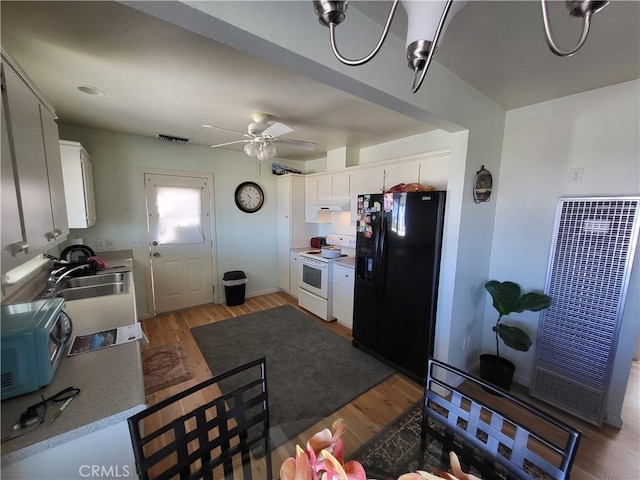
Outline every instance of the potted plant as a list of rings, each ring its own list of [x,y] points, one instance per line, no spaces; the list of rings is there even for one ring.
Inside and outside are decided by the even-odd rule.
[[[493,305],[499,315],[492,329],[495,334],[496,344],[496,354],[480,354],[480,374],[483,379],[506,390],[510,389],[516,366],[508,360],[500,356],[500,338],[506,346],[516,350],[525,352],[529,350],[532,344],[530,336],[523,329],[503,323],[503,317],[512,313],[518,313],[526,311],[540,311],[550,306],[550,299],[547,295],[533,292],[522,295],[520,285],[510,281],[500,282],[493,280],[487,282],[484,286],[493,299]]]

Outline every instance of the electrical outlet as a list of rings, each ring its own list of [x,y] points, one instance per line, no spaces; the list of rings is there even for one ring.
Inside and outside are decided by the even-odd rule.
[[[470,346],[470,336],[467,336],[463,338],[463,342],[462,349],[464,351],[468,350]]]
[[[97,240],[96,243],[96,249],[99,251],[103,251],[106,249],[104,240]]]
[[[133,241],[133,246],[137,247],[141,247],[142,245],[142,241],[138,239],[137,239]]]
[[[115,248],[114,241],[110,239],[107,239],[106,241],[105,239],[106,247],[109,250],[111,250]]]
[[[570,170],[570,174],[569,183],[582,183],[583,176],[584,170],[583,168],[574,168]]]

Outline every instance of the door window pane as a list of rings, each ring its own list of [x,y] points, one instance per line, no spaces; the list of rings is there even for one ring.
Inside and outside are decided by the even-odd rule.
[[[204,236],[201,223],[201,189],[190,187],[177,187],[157,186],[158,235],[158,244],[200,244],[204,242]]]

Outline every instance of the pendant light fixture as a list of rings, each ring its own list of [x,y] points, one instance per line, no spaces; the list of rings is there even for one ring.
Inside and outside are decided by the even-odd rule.
[[[610,3],[609,1],[583,0],[566,0],[566,6],[570,15],[574,17],[579,17],[583,19],[583,26],[581,36],[576,46],[570,50],[562,50],[554,41],[550,25],[548,11],[547,0],[541,0],[543,20],[545,33],[545,39],[550,50],[555,54],[562,57],[571,56],[575,54],[584,44],[587,38],[589,32],[592,15],[600,11]]]
[[[378,53],[387,35],[398,5],[402,1],[408,20],[406,43],[408,65],[414,72],[412,87],[413,94],[417,92],[423,81],[435,53],[440,37],[444,34],[449,22],[467,2],[466,0],[400,0],[394,0],[378,43],[370,53],[360,59],[348,59],[341,54],[336,45],[335,28],[345,20],[348,1],[320,0],[313,0],[314,9],[321,25],[328,27],[330,31],[330,42],[332,50],[337,59],[345,65],[358,66],[367,63]],[[560,49],[553,40],[549,24],[546,0],[541,0],[546,41],[552,52],[560,56],[570,56],[577,52],[587,39],[592,14],[601,10],[611,2],[594,0],[567,0],[566,4],[571,16],[584,18],[582,37],[574,49],[567,51]]]

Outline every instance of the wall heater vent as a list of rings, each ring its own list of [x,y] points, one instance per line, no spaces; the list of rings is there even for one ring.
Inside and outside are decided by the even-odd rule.
[[[541,313],[530,394],[595,425],[602,425],[606,411],[606,395],[611,377],[613,362],[636,243],[638,238],[640,197],[615,197],[611,198],[561,198],[557,209],[545,291],[552,299],[551,306]]]

